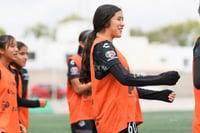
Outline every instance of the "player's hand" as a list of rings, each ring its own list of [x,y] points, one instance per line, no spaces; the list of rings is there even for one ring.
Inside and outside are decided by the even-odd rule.
[[[169,94],[168,99],[171,103],[172,102],[175,100],[176,94],[177,93],[173,92]]]
[[[170,71],[162,73],[160,75],[163,81],[163,84],[166,85],[175,85],[177,81],[178,81],[180,77],[178,72],[174,71]]]
[[[40,98],[38,99],[40,103],[40,107],[45,107],[47,103],[47,100],[43,98]]]
[[[18,124],[20,125],[20,133],[26,133],[27,132],[25,127],[22,123]]]

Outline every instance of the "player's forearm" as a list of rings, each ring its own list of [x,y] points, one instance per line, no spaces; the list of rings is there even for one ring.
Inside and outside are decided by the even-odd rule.
[[[109,70],[111,73],[121,84],[131,86],[139,86],[156,85],[172,85],[176,84],[176,83],[180,77],[177,72],[173,71],[171,71],[159,74],[159,75],[142,76],[138,76],[134,74],[129,73],[120,63],[113,65]]]
[[[194,69],[193,67],[194,71],[194,75],[193,73],[194,79],[194,84],[197,89],[200,89],[200,57],[196,57],[198,58],[194,59]]]
[[[31,108],[40,107],[40,102],[37,100],[29,100],[24,98],[20,98],[18,95],[17,100],[18,106],[23,107]]]
[[[167,89],[159,91],[152,90],[140,88],[139,87],[135,87],[137,88],[139,98],[144,99],[155,100],[159,100],[167,102],[170,102],[168,96],[174,91]]]
[[[79,95],[83,94],[83,93],[88,91],[91,90],[91,82],[90,82],[86,84],[81,84],[81,82],[78,86],[74,87],[74,89],[76,94]]]

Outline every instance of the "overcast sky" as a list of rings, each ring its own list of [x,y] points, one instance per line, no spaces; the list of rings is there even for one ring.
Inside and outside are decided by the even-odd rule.
[[[107,3],[116,5],[122,8],[125,19],[125,24],[130,27],[140,28],[144,30],[149,30],[163,26],[164,26],[170,23],[181,22],[190,19],[200,20],[198,15],[197,10],[199,4],[199,0],[1,0],[0,9],[0,27],[7,31],[8,34],[12,34],[16,37],[21,36],[21,35],[27,27],[32,26],[37,23],[41,22],[50,26],[54,26],[57,22],[68,15],[72,13],[76,13],[82,16],[87,18],[92,19],[95,10],[99,5]]]

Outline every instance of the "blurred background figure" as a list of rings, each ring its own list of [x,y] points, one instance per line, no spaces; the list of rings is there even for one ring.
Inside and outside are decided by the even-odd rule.
[[[194,117],[192,129],[193,129],[193,133],[200,133],[200,35],[196,40],[194,44],[193,53],[193,78],[194,94],[195,102]],[[200,14],[200,2],[199,5],[198,10],[199,16]]]
[[[37,107],[45,107],[47,102],[47,100],[43,98],[41,98],[37,100],[28,100],[29,96],[28,95],[28,82],[29,78],[27,70],[24,68],[26,64],[28,57],[28,48],[23,42],[19,42],[18,40],[17,44],[18,50],[15,61],[11,63],[10,67],[15,74],[16,86],[17,90],[18,102],[19,109],[18,107],[19,117],[19,119],[22,132],[24,133],[28,131],[29,119],[29,111],[28,107],[34,108]]]
[[[68,58],[67,62],[68,66],[68,72],[67,77],[68,75],[67,86],[67,99],[69,107],[69,114],[71,127],[72,133],[97,133],[96,129],[92,110],[92,97],[91,86],[91,82],[84,84],[83,84],[79,81],[80,67],[81,69],[82,54],[88,35],[92,32],[89,30],[85,30],[80,33],[78,41],[79,41],[79,45],[77,55],[72,56]]]

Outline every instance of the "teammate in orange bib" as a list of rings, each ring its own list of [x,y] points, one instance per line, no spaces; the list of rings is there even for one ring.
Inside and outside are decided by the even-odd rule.
[[[11,62],[15,60],[18,49],[17,50],[17,45],[16,41],[14,37],[9,35],[1,35],[0,38],[0,87],[1,85],[0,94],[0,132],[11,133],[20,133],[19,122],[18,114],[17,99],[17,92],[15,78],[13,73],[11,73],[8,67]]]
[[[194,93],[195,103],[194,116],[192,128],[192,132],[195,133],[200,133],[200,36],[198,36],[194,44],[193,53],[193,82]],[[200,14],[200,6],[199,4],[198,10],[199,16]]]
[[[43,107],[45,107],[47,100],[43,98],[39,98],[38,100],[29,100],[28,97],[27,88],[28,90],[28,73],[26,69],[22,67],[24,67],[28,58],[28,47],[22,42],[17,41],[18,52],[16,56],[16,60],[10,64],[11,70],[15,75],[16,84],[18,100],[18,104],[19,108],[18,107],[20,126],[21,132],[26,132],[28,131],[29,121],[29,112],[28,108]]]
[[[81,32],[79,36],[79,44],[78,54],[73,56],[69,57],[67,61],[68,67],[68,71],[67,90],[67,99],[69,107],[70,122],[71,126],[72,133],[96,133],[96,131],[92,109],[92,100],[91,83],[84,84],[80,83],[79,78],[79,74],[81,66],[81,62],[82,58],[81,56],[85,43],[85,41],[90,32],[89,30],[84,30],[86,31]]]
[[[160,75],[144,76],[138,76],[129,72],[128,64],[126,60],[117,48],[114,46],[113,41],[114,38],[120,38],[124,26],[122,10],[118,6],[106,4],[98,7],[94,15],[93,20],[93,26],[94,28],[92,32],[88,37],[87,43],[83,53],[82,59],[82,63],[80,75],[80,81],[84,83],[92,82],[92,88],[93,108],[95,119],[96,128],[98,133],[138,133],[138,125],[143,122],[137,91],[135,86],[158,85],[175,85],[179,78],[179,74],[175,71],[171,71],[159,74]]]
[[[200,133],[200,35],[196,40],[194,45],[193,54],[193,80],[194,92],[195,102],[194,117],[192,129],[193,129],[193,133]]]

